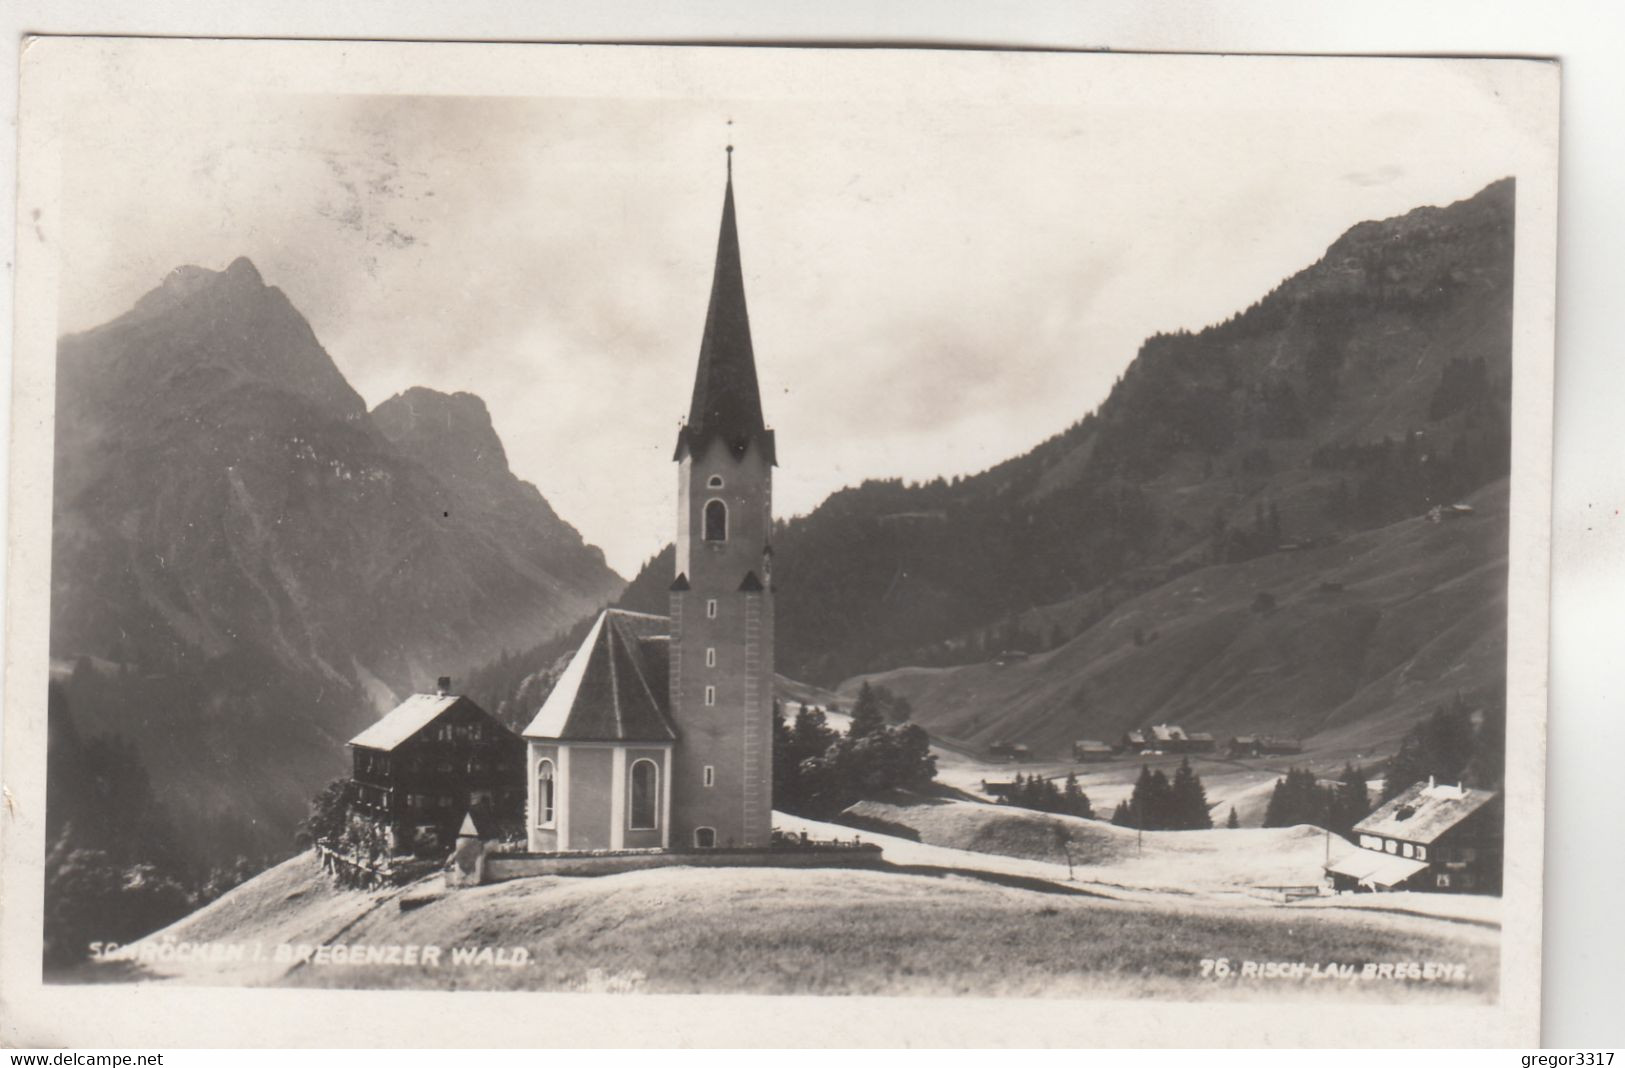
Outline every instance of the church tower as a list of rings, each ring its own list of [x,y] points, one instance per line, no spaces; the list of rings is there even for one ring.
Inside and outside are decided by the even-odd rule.
[[[689,414],[679,431],[674,458],[679,475],[675,579],[670,590],[669,704],[681,739],[674,752],[670,779],[673,847],[767,846],[771,828],[774,649],[774,616],[771,571],[771,481],[775,458],[774,433],[764,423],[746,307],[732,187],[731,148],[714,274]]]

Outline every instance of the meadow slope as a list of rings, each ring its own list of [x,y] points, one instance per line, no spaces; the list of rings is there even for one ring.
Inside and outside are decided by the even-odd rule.
[[[1498,969],[1498,933],[1493,927],[1390,912],[1282,907],[1245,896],[1246,883],[1279,874],[1246,856],[1278,848],[1308,869],[1317,844],[1299,828],[1207,840],[1150,836],[1144,858],[1126,856],[1133,844],[1107,826],[1092,859],[1069,882],[1064,864],[880,837],[892,866],[879,870],[668,868],[593,878],[540,877],[446,892],[436,876],[404,889],[369,893],[334,889],[308,853],[285,862],[141,944],[239,947],[233,960],[190,949],[186,958],[87,964],[57,981],[164,981],[194,984],[577,991],[1157,997],[1483,1000],[1493,997]],[[1227,980],[1204,975],[1202,961],[1218,958],[1326,965],[1432,961],[1462,966],[1464,976],[1449,981],[1350,979]],[[437,956],[364,963],[335,959],[394,946],[437,947]],[[851,836],[841,828],[780,815],[784,829]],[[1027,830],[1013,825],[981,842],[1019,850]],[[1198,880],[1178,890],[1160,885],[1175,867]],[[458,962],[454,950],[494,952]]]

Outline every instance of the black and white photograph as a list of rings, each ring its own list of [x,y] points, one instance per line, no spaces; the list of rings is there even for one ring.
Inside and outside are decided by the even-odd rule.
[[[613,996],[605,1020],[666,995],[869,998],[1113,1006],[1112,1036],[1133,1045],[1136,1013],[1194,1007],[1232,1028],[1287,1010],[1281,1033],[1376,1044],[1426,1032],[1453,1043],[1533,1041],[1540,947],[1557,77],[1544,61],[1071,54],[963,51],[107,40],[44,40],[23,65],[17,385],[13,455],[12,599],[34,595],[37,626],[9,633],[7,759],[33,761],[6,849],[7,878],[39,886],[38,909],[10,910],[6,972],[30,970],[53,1003],[171,990],[294,991],[439,992],[476,1007],[480,991]]]

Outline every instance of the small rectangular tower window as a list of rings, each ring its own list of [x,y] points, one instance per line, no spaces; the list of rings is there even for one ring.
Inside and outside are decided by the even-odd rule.
[[[716,599],[709,599],[707,602],[707,617],[712,619],[716,618],[718,603]]]
[[[705,787],[713,787],[715,783],[715,771],[714,766],[706,765],[703,770],[703,783]]]
[[[716,690],[715,686],[705,686],[705,706],[714,706],[716,702]]]
[[[715,647],[708,647],[706,650],[705,664],[709,668],[715,667],[717,662],[716,651]]]

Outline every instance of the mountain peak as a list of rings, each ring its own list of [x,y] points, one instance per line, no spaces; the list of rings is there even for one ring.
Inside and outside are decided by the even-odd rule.
[[[239,256],[230,263],[223,274],[225,278],[239,281],[250,282],[257,285],[263,285],[263,279],[256,267],[247,256]]]
[[[444,471],[448,466],[461,475],[509,473],[505,450],[495,430],[487,406],[481,397],[467,392],[448,393],[417,385],[393,396],[373,408],[371,420],[383,435],[409,455]]]

